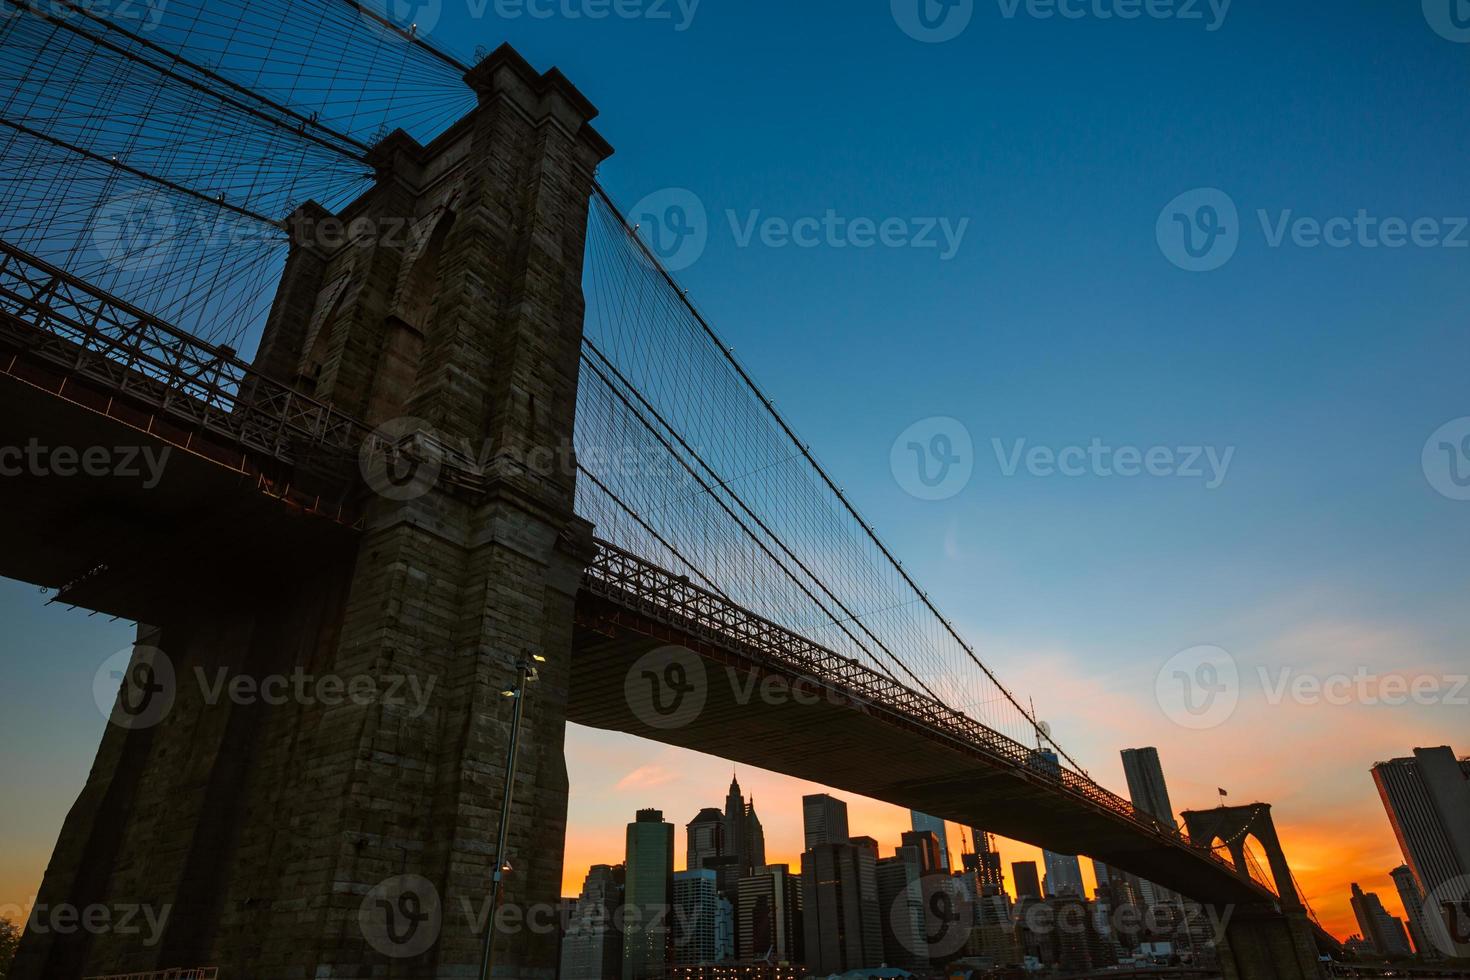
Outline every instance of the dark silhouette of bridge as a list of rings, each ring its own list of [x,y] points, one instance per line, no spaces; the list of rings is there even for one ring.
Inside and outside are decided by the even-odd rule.
[[[214,963],[245,976],[373,967],[418,976],[479,961],[477,928],[448,914],[452,900],[480,901],[493,863],[513,861],[512,899],[525,905],[556,901],[566,807],[562,736],[566,721],[644,736],[899,804],[1065,853],[1084,853],[1234,915],[1219,944],[1229,977],[1312,977],[1318,944],[1330,945],[1294,887],[1266,810],[1192,819],[1195,839],[1137,810],[1081,772],[931,603],[595,183],[593,168],[612,151],[588,124],[597,112],[558,72],[538,73],[507,48],[464,66],[397,27],[408,49],[460,71],[478,105],[426,145],[398,130],[368,146],[177,55],[168,78],[247,114],[272,139],[299,138],[373,169],[372,183],[335,212],[305,200],[280,224],[290,246],[253,361],[17,244],[0,241],[0,446],[137,447],[169,455],[155,481],[117,470],[104,479],[63,479],[35,467],[0,481],[5,540],[0,575],[54,589],[53,601],[149,624],[118,704],[143,703],[160,680],[144,649],[158,646],[176,676],[169,713],[145,726],[116,715],[47,871],[41,902],[154,901],[177,907],[163,943],[143,950],[113,936],[27,935],[17,976],[75,975]],[[348,677],[432,677],[444,693],[423,718],[386,704],[218,705],[180,679],[196,666],[255,676],[298,668]],[[380,881],[410,873],[432,884],[446,909],[438,943],[397,958],[351,927]],[[499,694],[524,656],[538,657],[508,853],[493,854],[508,711]],[[77,24],[21,2],[22,16],[159,74],[156,43],[95,18]],[[523,931],[497,940],[510,976],[541,976],[555,961],[554,940]],[[310,230],[333,218],[408,228],[404,238],[326,244]],[[659,681],[670,662],[698,675],[699,708],[670,720]],[[14,132],[97,166],[117,166],[26,117]],[[185,178],[130,166],[126,177],[199,199]],[[1273,874],[1263,882],[1238,857],[1246,834],[1265,845]],[[809,697],[750,696],[774,683]],[[227,206],[264,221],[247,199]]]

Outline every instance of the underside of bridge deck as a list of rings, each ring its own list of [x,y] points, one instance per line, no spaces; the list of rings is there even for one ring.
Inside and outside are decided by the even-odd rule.
[[[847,698],[841,691],[768,663],[762,664],[715,641],[675,630],[586,591],[580,596],[568,720],[591,727],[629,733],[911,808],[1064,853],[1083,853],[1212,905],[1256,904],[1270,896],[1209,857],[1180,844],[1165,845],[1134,822],[1058,792],[1045,776],[998,764],[964,744],[880,706]],[[697,712],[684,708],[661,718],[672,696],[646,674],[658,675],[664,663],[641,658],[670,643],[699,652],[680,662],[689,699],[704,702]]]

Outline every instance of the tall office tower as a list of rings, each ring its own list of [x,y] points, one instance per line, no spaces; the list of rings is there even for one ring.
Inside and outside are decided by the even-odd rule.
[[[744,799],[737,779],[732,775],[732,782],[727,795],[724,817],[724,833],[726,853],[736,856],[738,872],[742,876],[749,873],[750,867],[745,839],[746,821],[746,811]]]
[[[924,875],[947,872],[942,860],[940,841],[931,830],[916,830],[901,833],[902,847],[913,848],[919,862],[920,874]]]
[[[804,942],[801,897],[801,879],[790,872],[789,864],[777,864],[758,868],[740,882],[739,892],[738,933],[740,937],[738,957],[744,961],[801,962]]]
[[[715,963],[723,963],[735,959],[735,912],[731,900],[721,893],[717,898],[718,904]]]
[[[983,829],[971,827],[973,853],[976,858],[975,867],[985,894],[990,895],[1001,894],[1004,890],[1004,875],[1001,855],[995,845],[993,835]]]
[[[1167,828],[1176,828],[1178,824],[1168,792],[1158,752],[1154,747],[1121,750],[1121,755],[1131,802],[1136,809],[1152,816]],[[1174,892],[1143,879],[1133,878],[1135,886],[1143,903],[1148,906],[1172,902],[1176,897]]]
[[[686,867],[691,870],[704,868],[708,859],[723,856],[725,852],[725,824],[723,812],[715,808],[703,808],[691,822],[686,825],[687,843],[687,854]]]
[[[1082,973],[1096,971],[1116,964],[1117,958],[1113,942],[1099,933],[1094,916],[1087,900],[1079,895],[1067,894],[1049,901],[1056,915],[1056,941],[1059,965],[1063,973]]]
[[[674,839],[674,825],[664,821],[662,812],[654,809],[639,810],[635,821],[627,826],[624,942],[622,980],[654,980],[662,977],[666,969],[671,938],[668,919],[672,895]]]
[[[595,865],[588,873],[562,942],[560,980],[603,980],[620,975],[622,967],[622,934],[616,925],[623,902],[624,866]]]
[[[847,803],[826,794],[814,794],[803,796],[804,849],[808,850],[818,845],[847,842],[849,838]]]
[[[673,875],[672,929],[672,962],[677,965],[713,964],[719,960],[719,927],[720,899],[717,891],[715,871],[706,869],[678,871]]]
[[[925,814],[915,810],[911,810],[911,829],[916,832],[929,831],[933,833],[937,842],[940,863],[939,868],[947,873],[950,869],[950,858],[947,845],[946,822],[941,818]]]
[[[1172,808],[1157,748],[1151,747],[1134,749],[1123,749],[1121,755],[1131,801],[1136,808],[1153,816],[1166,826],[1172,828],[1178,825]]]
[[[747,807],[746,822],[746,857],[749,865],[747,873],[757,867],[764,866],[766,862],[765,842],[762,824],[755,810],[754,798],[752,797]]]
[[[897,848],[893,857],[880,859],[875,867],[881,923],[883,956],[887,965],[914,972],[929,968],[926,933],[926,900],[923,879],[926,873],[925,865],[933,857],[924,855],[919,847],[905,840],[904,845]],[[932,841],[932,832],[904,834],[904,838],[919,837]]]
[[[1470,942],[1465,942],[1458,923],[1463,920],[1470,897],[1470,759],[1458,761],[1448,746],[1414,749],[1413,756],[1375,764],[1371,770],[1395,835],[1424,899],[1424,921],[1428,942],[1444,955],[1470,956]]]
[[[1045,868],[1044,889],[1046,898],[1053,899],[1065,896],[1086,897],[1078,856],[1066,855],[1044,850],[1043,855]]]
[[[1017,900],[1028,897],[1038,899],[1042,898],[1042,892],[1036,862],[1013,862],[1012,867],[1012,878],[1015,884]]]
[[[1387,912],[1377,894],[1364,892],[1356,882],[1351,885],[1352,895],[1351,904],[1364,939],[1369,942],[1381,956],[1405,956],[1410,954],[1408,935],[1401,920]]]
[[[805,937],[805,959],[808,970],[815,975],[826,975],[880,966],[883,958],[881,920],[876,881],[876,843],[871,838],[861,837],[846,843],[818,845],[804,853],[802,861],[802,901]]]
[[[1410,868],[1406,865],[1401,865],[1391,870],[1390,875],[1394,882],[1402,904],[1406,912],[1408,929],[1416,952],[1421,956],[1434,956],[1437,951],[1427,936],[1425,918],[1424,897]]]

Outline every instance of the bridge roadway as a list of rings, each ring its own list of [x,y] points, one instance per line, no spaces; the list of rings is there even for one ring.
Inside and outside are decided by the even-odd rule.
[[[350,560],[361,527],[355,453],[369,436],[365,427],[258,374],[226,348],[212,348],[0,242],[0,447],[143,447],[172,453],[156,486],[137,457],[129,474],[63,480],[28,469],[0,480],[0,575],[53,589],[66,604],[148,623],[158,596],[215,599],[235,581],[297,580],[315,567]],[[917,809],[1060,852],[1086,854],[1213,905],[1274,903],[1275,894],[1078,774],[1037,767],[1029,749],[893,681],[609,544],[599,543],[579,594],[569,721],[629,733]],[[653,688],[631,671],[645,653],[671,643],[695,652],[706,681],[702,710],[675,728],[651,725]],[[448,466],[445,478],[472,487],[475,477]]]

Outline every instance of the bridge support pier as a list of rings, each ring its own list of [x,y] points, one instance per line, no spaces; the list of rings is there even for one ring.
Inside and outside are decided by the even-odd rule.
[[[300,225],[256,366],[283,381],[309,380],[316,396],[365,418],[406,450],[389,465],[368,452],[365,531],[335,554],[297,554],[290,539],[261,540],[279,574],[249,581],[220,568],[219,595],[205,604],[153,596],[145,615],[157,627],[141,638],[87,785],[66,821],[11,976],[23,980],[217,966],[225,977],[476,977],[492,869],[508,862],[496,939],[495,977],[554,980],[568,787],[563,752],[577,588],[592,550],[591,526],[574,515],[575,465],[571,452],[583,315],[581,272],[594,167],[612,151],[588,124],[597,111],[556,71],[541,74],[503,48],[466,75],[480,107],[426,148],[398,132],[378,147],[379,184],[340,216],[411,231],[328,248]],[[495,854],[518,663],[531,656],[539,677],[526,688],[508,849]],[[140,930],[49,928],[43,908],[147,909]]]
[[[1216,947],[1224,980],[1325,980],[1327,974],[1318,959],[1316,943],[1305,910],[1290,912],[1270,908],[1221,910],[1216,921],[1224,922],[1224,935],[1216,937]]]

